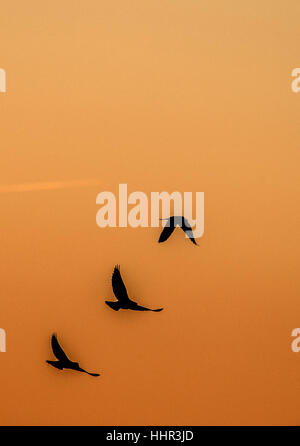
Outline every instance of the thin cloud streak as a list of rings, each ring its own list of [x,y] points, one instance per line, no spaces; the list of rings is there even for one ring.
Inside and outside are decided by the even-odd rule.
[[[100,184],[100,181],[95,179],[90,179],[88,180],[83,180],[63,181],[43,182],[39,182],[18,184],[4,185],[0,185],[0,194],[17,193],[23,192],[42,191],[67,189],[96,186]]]

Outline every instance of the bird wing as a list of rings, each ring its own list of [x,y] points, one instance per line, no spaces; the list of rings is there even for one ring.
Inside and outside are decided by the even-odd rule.
[[[185,218],[183,218],[183,225],[181,227],[182,230],[187,234],[189,239],[196,245],[198,245],[197,244],[194,238],[192,229],[187,219]]]
[[[163,310],[163,308],[157,309],[149,309],[149,308],[138,305],[135,306],[137,307],[132,308],[136,311],[146,311],[159,312]]]
[[[54,354],[58,360],[63,361],[69,361],[69,358],[68,358],[59,344],[55,333],[52,336],[51,343],[52,349]]]
[[[91,373],[81,368],[77,369],[81,372],[82,372],[94,377],[98,377],[101,375],[97,373]]]
[[[129,299],[125,285],[121,276],[120,270],[120,266],[116,264],[112,277],[112,287],[116,298],[120,301],[125,301],[129,300]]]
[[[171,226],[170,221],[169,219],[161,233],[160,237],[158,242],[161,243],[165,241],[170,237],[174,230],[175,229],[175,225],[174,224],[172,225]]]
[[[132,309],[136,311],[152,311],[151,309],[141,306],[137,304],[132,308]]]

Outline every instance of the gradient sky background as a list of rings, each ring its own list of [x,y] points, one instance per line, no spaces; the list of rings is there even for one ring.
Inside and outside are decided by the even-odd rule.
[[[300,1],[296,0],[205,0],[84,0],[1,1],[0,20],[0,66],[7,71],[7,94],[0,94],[0,229],[0,326],[7,331],[7,353],[0,353],[1,425],[101,424],[110,425],[300,424],[300,354],[291,352],[291,329],[300,326],[299,229],[300,95],[291,91],[291,71],[300,65],[299,40]],[[99,229],[96,225],[96,195],[103,190],[117,192],[119,183],[128,183],[128,191],[205,191],[205,233],[198,249],[178,233],[164,245],[158,245],[159,229]],[[166,307],[161,314],[113,313],[103,302],[112,296],[110,277],[115,264],[120,263],[129,293],[145,305]],[[68,371],[62,373],[46,365],[45,359],[52,359],[49,336],[55,331],[71,359],[78,360],[85,369],[102,373],[98,379]],[[43,190],[11,190],[8,185],[71,182],[91,179],[93,184]]]

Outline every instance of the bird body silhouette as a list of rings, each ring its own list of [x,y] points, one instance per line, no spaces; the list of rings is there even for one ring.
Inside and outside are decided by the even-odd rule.
[[[121,276],[120,270],[120,266],[118,264],[114,269],[112,277],[112,284],[113,292],[116,298],[117,298],[117,302],[111,301],[105,301],[106,304],[115,311],[117,311],[120,309],[127,309],[137,311],[146,311],[159,312],[163,310],[163,308],[157,309],[150,309],[139,305],[135,302],[129,299],[125,285]]]
[[[52,349],[54,354],[58,360],[59,361],[51,361],[47,360],[46,362],[52,366],[60,370],[66,369],[70,369],[88,374],[95,377],[100,375],[96,373],[90,373],[80,367],[78,362],[74,362],[70,360],[69,359],[59,344],[57,338],[56,334],[53,334],[51,339],[51,343]]]
[[[189,238],[190,239],[192,243],[198,246],[198,245],[195,240],[192,229],[187,219],[182,216],[171,216],[171,217],[161,220],[167,220],[167,222],[162,231],[158,242],[161,243],[166,241],[172,234],[177,226],[181,228],[185,233],[188,239]]]

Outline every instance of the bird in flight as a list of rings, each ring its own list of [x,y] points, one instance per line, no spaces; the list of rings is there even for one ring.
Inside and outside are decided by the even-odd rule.
[[[111,308],[116,311],[120,309],[128,309],[138,311],[148,311],[159,312],[163,310],[163,308],[153,310],[139,305],[135,302],[129,299],[126,288],[121,276],[120,270],[120,266],[118,264],[114,269],[112,277],[112,284],[113,292],[118,301],[105,301],[106,304]]]
[[[177,226],[181,228],[185,233],[192,243],[198,246],[193,235],[193,232],[191,227],[187,219],[182,216],[171,216],[171,217],[161,220],[167,220],[167,222],[162,231],[158,242],[161,243],[166,241],[171,235],[174,231]]]
[[[46,362],[56,368],[60,370],[67,369],[71,369],[77,371],[83,372],[95,377],[100,375],[96,373],[90,373],[86,371],[79,366],[79,363],[71,361],[66,355],[61,347],[58,342],[56,334],[53,334],[51,339],[51,343],[52,349],[54,354],[58,360],[59,361],[51,361],[47,360]]]

